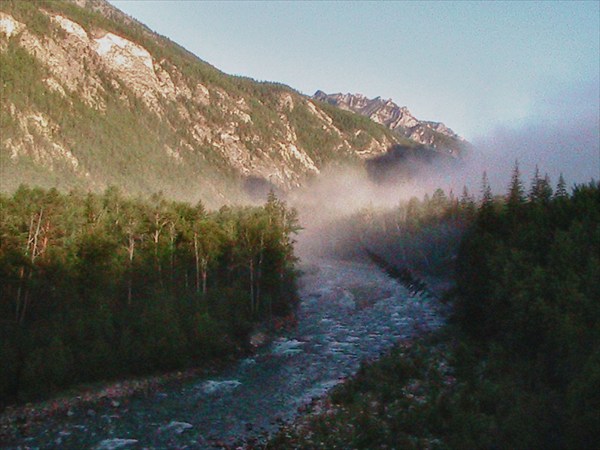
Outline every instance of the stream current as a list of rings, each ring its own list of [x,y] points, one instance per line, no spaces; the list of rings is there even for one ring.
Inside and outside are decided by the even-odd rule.
[[[370,262],[345,261],[324,259],[305,266],[300,282],[300,301],[297,327],[276,338],[251,357],[244,359],[212,378],[193,379],[175,387],[167,386],[146,396],[134,396],[128,400],[126,407],[96,406],[90,411],[53,418],[30,429],[26,438],[11,448],[81,448],[104,449],[179,448],[200,449],[233,448],[241,442],[262,441],[286,422],[292,421],[305,406],[357,371],[361,361],[375,359],[399,341],[412,339],[441,325],[444,315],[438,301],[424,296],[413,296],[402,286]]]

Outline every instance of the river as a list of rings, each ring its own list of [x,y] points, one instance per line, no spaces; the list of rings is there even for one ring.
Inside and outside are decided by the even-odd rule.
[[[117,404],[96,405],[91,409],[61,414],[32,425],[20,439],[3,448],[24,448],[105,449],[178,448],[201,449],[234,448],[244,442],[260,442],[286,422],[292,421],[312,399],[324,396],[331,388],[356,372],[361,361],[376,358],[398,341],[411,339],[442,324],[444,319],[442,308],[435,299],[413,295],[370,262],[323,259],[304,265],[300,283],[300,301],[297,327],[274,340],[251,357],[241,360],[215,377],[194,379],[175,386],[166,386],[147,395],[137,395]]]

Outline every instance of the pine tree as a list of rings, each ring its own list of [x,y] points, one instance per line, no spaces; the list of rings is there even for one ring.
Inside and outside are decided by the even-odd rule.
[[[482,197],[479,209],[477,216],[477,220],[479,224],[485,228],[491,225],[495,221],[494,206],[493,196],[490,184],[486,173],[484,170],[483,174],[481,187]]]
[[[549,177],[546,173],[544,177],[541,177],[538,166],[536,165],[535,173],[532,179],[531,183],[531,187],[529,196],[531,203],[548,203],[552,197],[552,190]]]
[[[529,196],[529,200],[534,203],[538,202],[541,197],[540,187],[541,189],[541,180],[539,168],[536,164],[534,175],[531,181]]]
[[[493,197],[486,171],[484,171],[482,178],[482,185],[481,190],[482,194],[481,207],[484,208],[491,207],[493,201]]]
[[[545,204],[549,203],[552,198],[553,194],[551,183],[550,179],[548,174],[546,173],[544,177],[540,180],[539,189],[538,187],[539,192],[540,200]]]
[[[466,186],[463,186],[463,189],[461,197],[459,201],[459,207],[462,213],[467,217],[473,217],[475,212],[475,203],[473,198],[470,194]]]
[[[429,207],[430,211],[438,215],[443,213],[448,205],[449,200],[442,188],[437,188],[434,192],[431,199]]]
[[[557,185],[556,190],[554,194],[554,198],[567,198],[568,194],[566,188],[566,184],[562,173],[561,172]]]
[[[507,205],[509,209],[513,211],[523,204],[525,201],[524,189],[519,169],[518,160],[515,160],[515,163],[507,196]]]

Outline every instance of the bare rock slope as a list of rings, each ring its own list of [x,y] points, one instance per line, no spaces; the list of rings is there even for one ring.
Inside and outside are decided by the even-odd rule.
[[[370,99],[360,94],[341,93],[327,94],[322,91],[318,91],[313,95],[314,99],[331,104],[345,110],[354,112],[370,118],[375,122],[381,124],[403,136],[424,145],[449,154],[455,157],[459,157],[461,153],[468,145],[467,141],[442,123],[438,122],[422,121],[415,117],[406,106],[400,107],[390,99],[385,100],[380,97]]]

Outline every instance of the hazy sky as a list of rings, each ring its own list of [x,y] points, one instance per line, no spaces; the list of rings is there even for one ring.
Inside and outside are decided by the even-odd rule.
[[[391,98],[401,105],[406,105],[420,119],[441,121],[472,141],[485,139],[489,144],[491,135],[500,130],[505,141],[508,129],[522,134],[530,127],[544,125],[578,127],[581,120],[586,120],[587,143],[598,139],[600,66],[600,1],[482,2],[384,2],[380,1],[366,2],[237,2],[110,0],[114,5],[223,71],[263,80],[282,82],[310,96],[318,89],[328,92],[359,92],[371,97]],[[597,177],[598,158],[591,175]]]

